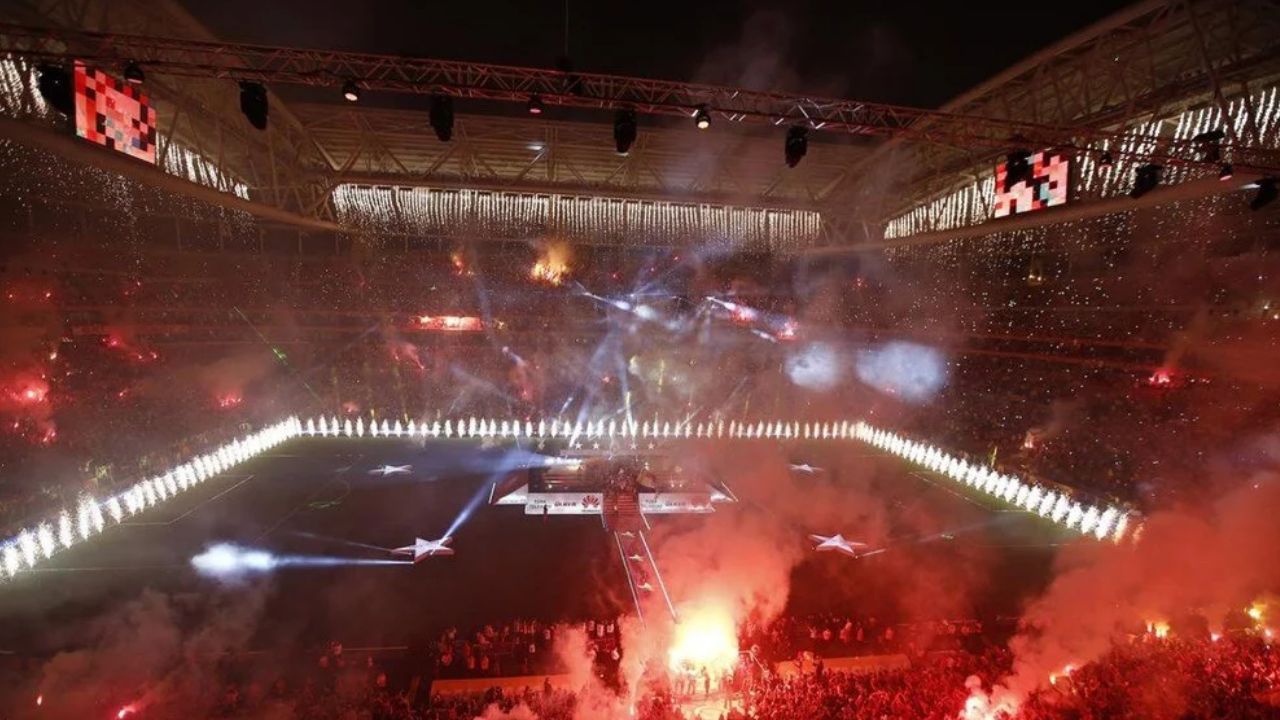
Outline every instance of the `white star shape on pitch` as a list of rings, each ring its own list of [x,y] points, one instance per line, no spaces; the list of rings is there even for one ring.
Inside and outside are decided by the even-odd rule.
[[[833,551],[840,552],[854,558],[858,557],[858,549],[867,547],[867,544],[859,542],[847,540],[840,534],[836,534],[832,536],[824,536],[816,534],[810,534],[810,539],[817,543],[814,549],[821,552]]]

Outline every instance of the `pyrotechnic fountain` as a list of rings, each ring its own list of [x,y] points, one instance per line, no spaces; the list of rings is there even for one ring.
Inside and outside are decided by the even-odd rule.
[[[1117,543],[1129,536],[1137,514],[1121,505],[1098,506],[1077,500],[1069,489],[1004,474],[988,466],[973,463],[933,446],[855,420],[807,421],[777,418],[768,420],[661,418],[639,420],[542,418],[537,421],[472,417],[425,420],[366,422],[363,416],[342,419],[317,417],[302,421],[293,417],[205,454],[156,477],[141,480],[123,492],[101,499],[84,496],[73,515],[64,510],[56,519],[24,530],[3,544],[1,554],[6,577],[11,577],[62,550],[103,531],[111,523],[118,523],[172,497],[284,441],[299,437],[390,438],[563,441],[573,448],[591,447],[624,450],[695,439],[722,441],[860,441],[930,470],[1006,504],[1011,504],[1055,524],[1101,540],[1109,537]]]

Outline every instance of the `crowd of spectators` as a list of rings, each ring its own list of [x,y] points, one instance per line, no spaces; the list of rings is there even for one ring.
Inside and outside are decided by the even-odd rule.
[[[905,650],[901,663],[871,663],[856,670],[840,669],[833,655],[816,654],[784,671],[777,660],[745,653],[736,671],[717,684],[656,682],[647,674],[637,693],[605,681],[570,689],[551,674],[505,690],[496,684],[484,690],[433,693],[422,677],[404,678],[403,665],[387,666],[370,656],[352,656],[336,644],[326,650],[308,672],[279,674],[273,679],[227,683],[218,701],[215,717],[298,717],[343,720],[466,720],[501,717],[564,720],[592,717],[592,708],[633,704],[635,716],[644,720],[682,720],[706,716],[707,707],[724,720],[880,720],[887,717],[920,720],[1014,720],[1004,715],[963,714],[971,697],[985,699],[993,687],[1017,668],[1012,653],[1001,644],[985,641],[962,647]],[[1262,720],[1280,713],[1280,650],[1267,638],[1252,632],[1233,632],[1223,636],[1188,639],[1140,634],[1119,642],[1100,658],[1042,680],[1038,689],[1018,702],[1017,720],[1174,720]],[[826,624],[785,618],[776,625],[806,633]],[[512,623],[512,629],[534,639],[546,636],[528,624]],[[875,647],[864,648],[881,656],[893,648]],[[956,633],[976,630],[975,626],[958,623]],[[836,654],[844,647],[817,644]]]
[[[1143,508],[1165,506],[1205,488],[1203,470],[1211,460],[1224,460],[1223,451],[1248,452],[1235,441],[1280,418],[1272,405],[1259,402],[1258,388],[1177,370],[1145,372],[1054,364],[1031,360],[970,356],[955,364],[947,385],[929,406],[930,412],[910,413],[902,424],[905,432],[1014,474],[1055,482],[1098,497],[1128,502]]]
[[[774,661],[804,654],[821,657],[836,657],[967,649],[980,645],[984,630],[983,623],[977,619],[939,620],[924,620],[906,623],[882,619],[869,615],[846,613],[829,613],[806,616],[785,615],[764,626],[748,621],[741,630],[740,644],[761,657]]]
[[[543,674],[563,671],[552,649],[565,626],[538,621],[517,619],[511,622],[496,625],[488,624],[469,633],[460,633],[457,628],[447,628],[437,639],[433,647],[434,675],[440,678],[487,677]],[[590,653],[602,659],[609,658],[615,663],[619,658],[621,626],[618,619],[587,619],[581,626]]]

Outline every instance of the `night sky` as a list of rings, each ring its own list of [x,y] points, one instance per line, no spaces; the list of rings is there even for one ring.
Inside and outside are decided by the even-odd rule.
[[[1111,0],[1054,4],[1052,11],[1030,10],[1024,2],[1001,3],[801,0],[786,2],[732,2],[569,0],[569,54],[579,70],[813,93],[934,108],[1031,54],[1129,4]],[[183,0],[192,13],[222,39],[266,44],[390,53],[552,68],[564,51],[564,0],[443,2],[426,0],[269,0]]]

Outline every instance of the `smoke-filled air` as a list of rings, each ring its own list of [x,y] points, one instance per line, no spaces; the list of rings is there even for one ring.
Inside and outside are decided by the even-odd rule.
[[[1280,202],[1280,18],[1266,0],[1064,5],[986,14],[901,3],[404,3],[86,2],[0,6],[0,684],[0,719],[43,720],[1257,720],[1280,717]]]

